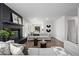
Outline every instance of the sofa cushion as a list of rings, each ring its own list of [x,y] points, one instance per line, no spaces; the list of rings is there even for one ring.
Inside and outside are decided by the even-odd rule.
[[[10,40],[5,42],[8,44],[13,43],[14,43],[14,40]]]
[[[35,56],[39,54],[38,51],[39,48],[28,48],[28,55],[34,55]]]
[[[51,48],[28,48],[28,53],[29,55],[33,55],[46,56],[70,56],[70,54],[66,53],[65,49],[61,47],[53,47]]]
[[[57,56],[69,56],[71,54],[66,53],[65,49],[61,47],[54,47],[53,49],[55,52]]]

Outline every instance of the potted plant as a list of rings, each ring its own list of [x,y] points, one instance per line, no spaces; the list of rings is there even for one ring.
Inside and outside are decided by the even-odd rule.
[[[15,34],[14,32],[7,28],[4,29],[9,33],[9,35],[8,40],[12,38],[12,36],[16,35]]]
[[[1,40],[5,42],[6,41],[10,39],[14,34],[15,33],[9,30],[0,30],[0,36]]]
[[[0,37],[2,41],[6,41],[7,40],[9,36],[9,32],[8,32],[5,30],[0,30]]]

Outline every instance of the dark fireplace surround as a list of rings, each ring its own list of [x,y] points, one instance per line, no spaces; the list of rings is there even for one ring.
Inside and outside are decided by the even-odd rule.
[[[3,28],[7,28],[14,32],[15,34],[11,39],[15,41],[17,44],[22,38],[22,25],[12,24],[4,22],[3,24]]]

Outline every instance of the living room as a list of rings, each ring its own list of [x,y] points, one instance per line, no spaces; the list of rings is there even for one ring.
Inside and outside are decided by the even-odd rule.
[[[78,45],[79,45],[78,35],[79,35],[78,31],[79,25],[78,20],[79,12],[78,14],[79,10],[79,3],[0,3],[0,48],[1,52],[0,50],[0,55],[24,55],[31,56],[29,55],[34,56],[78,56],[79,54],[78,49],[79,49]]]

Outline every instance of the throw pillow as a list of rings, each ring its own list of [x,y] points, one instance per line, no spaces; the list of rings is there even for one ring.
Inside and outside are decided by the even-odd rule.
[[[11,44],[9,43],[14,43],[14,40],[8,40],[10,41],[6,41],[6,43]]]
[[[28,55],[28,48],[24,47],[23,51],[24,55]]]
[[[4,42],[0,42],[0,50],[1,54],[6,55],[10,55],[10,53],[9,44],[8,44]]]
[[[23,51],[24,47],[20,44],[12,43],[10,43],[10,50],[13,56],[14,55],[24,55],[22,51]]]

